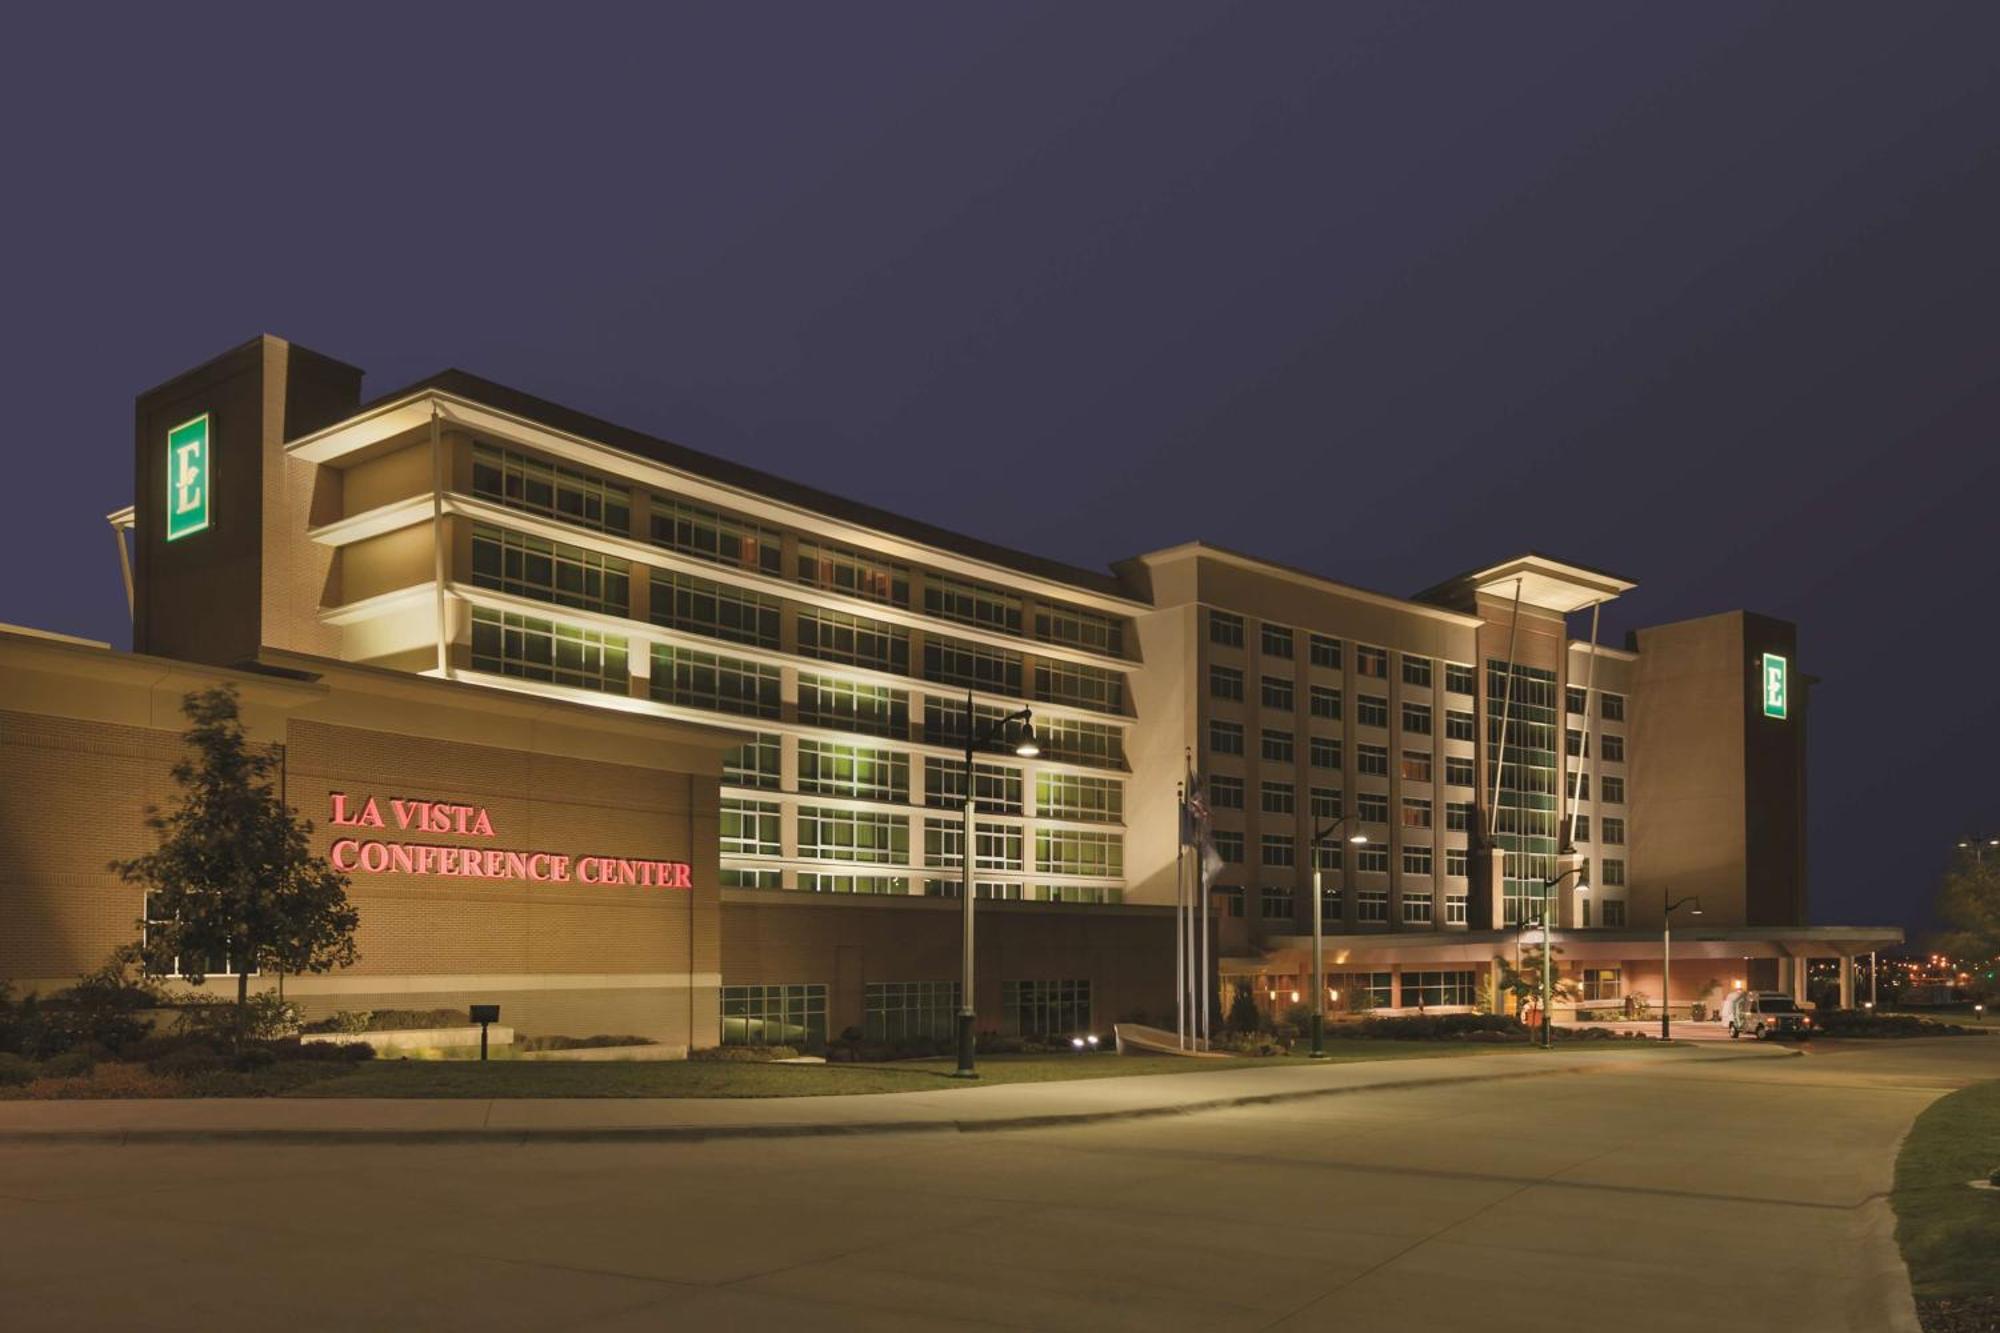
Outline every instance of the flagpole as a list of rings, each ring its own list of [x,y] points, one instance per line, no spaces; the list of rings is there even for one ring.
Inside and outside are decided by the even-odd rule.
[[[1184,936],[1186,921],[1184,910],[1186,893],[1185,856],[1186,850],[1185,827],[1186,818],[1185,785],[1177,785],[1176,925],[1175,946],[1176,970],[1176,1002],[1177,1046],[1182,1049],[1186,1047],[1185,978],[1186,957]]]
[[[1198,899],[1201,947],[1200,952],[1200,966],[1197,983],[1197,1021],[1199,1028],[1196,1049],[1206,1049],[1209,1037],[1209,1017],[1212,995],[1210,989],[1210,904],[1204,869],[1197,863],[1197,875],[1200,886]]]

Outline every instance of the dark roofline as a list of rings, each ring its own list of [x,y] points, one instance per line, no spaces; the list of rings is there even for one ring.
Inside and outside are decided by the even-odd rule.
[[[365,403],[356,414],[426,391],[445,392],[658,462],[664,465],[832,517],[1035,577],[1130,601],[1142,601],[1116,576],[1051,560],[952,531],[653,436],[456,369],[448,369]]]

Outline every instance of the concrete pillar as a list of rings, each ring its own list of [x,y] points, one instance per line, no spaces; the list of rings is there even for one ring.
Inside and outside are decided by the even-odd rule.
[[[1877,982],[1879,971],[1879,956],[1877,951],[1871,950],[1870,955],[1869,980],[1869,1004],[1871,1008],[1879,1004],[1878,986]]]
[[[1791,992],[1795,1002],[1802,1006],[1807,1002],[1807,981],[1809,970],[1809,956],[1799,955],[1790,959],[1791,971]]]
[[[1839,957],[1839,1007],[1845,1011],[1854,1008],[1854,960],[1852,955],[1844,954]]]

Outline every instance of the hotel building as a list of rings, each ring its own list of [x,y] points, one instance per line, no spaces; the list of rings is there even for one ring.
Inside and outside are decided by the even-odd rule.
[[[1310,974],[1311,877],[1321,857],[1329,967],[1382,1008],[1473,1004],[1531,917],[1565,845],[1589,859],[1556,899],[1565,965],[1595,1002],[1614,1003],[1648,985],[1657,1000],[1660,912],[1666,898],[1699,894],[1703,928],[1677,938],[1674,999],[1684,1002],[1708,978],[1803,987],[1803,959],[1853,956],[1900,938],[1894,931],[1805,927],[1804,736],[1810,708],[1790,625],[1742,612],[1641,631],[1623,648],[1572,638],[1571,625],[1633,585],[1616,576],[1528,553],[1405,599],[1189,543],[1094,572],[870,508],[451,371],[363,404],[360,370],[265,336],[139,397],[132,508],[114,515],[133,613],[134,654],[14,635],[5,646],[45,687],[0,708],[0,748],[79,726],[136,726],[127,747],[150,756],[137,807],[161,797],[161,760],[176,728],[165,694],[205,671],[289,701],[258,714],[291,755],[330,709],[383,737],[412,712],[459,719],[438,735],[412,733],[412,750],[357,741],[320,761],[313,800],[371,790],[509,809],[512,826],[567,845],[594,818],[562,803],[621,804],[617,780],[550,770],[533,760],[546,733],[575,761],[669,772],[682,784],[601,827],[623,856],[685,862],[684,920],[589,911],[589,902],[510,882],[417,884],[406,871],[356,869],[364,960],[352,973],[289,984],[311,1008],[423,995],[504,1000],[527,1022],[597,1025],[701,1045],[756,1031],[760,1020],[881,1035],[947,1032],[955,1008],[967,709],[975,725],[1031,709],[1039,755],[982,754],[973,774],[982,1028],[1039,1033],[1171,1014],[1180,787],[1190,766],[1201,774],[1222,867],[1211,885],[1219,1005],[1241,984],[1269,1002]],[[0,847],[0,892],[33,905],[62,948],[0,943],[0,974],[51,982],[95,963],[121,931],[120,886],[41,850]],[[532,921],[555,897],[573,937],[546,966]],[[55,881],[77,875],[102,899],[86,929]],[[488,709],[492,762],[416,742],[477,746]],[[1341,838],[1311,846],[1314,829],[1348,816]]]

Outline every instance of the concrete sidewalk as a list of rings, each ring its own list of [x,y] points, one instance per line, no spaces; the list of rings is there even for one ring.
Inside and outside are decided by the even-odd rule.
[[[941,1088],[938,1092],[734,1099],[559,1098],[533,1099],[196,1099],[0,1102],[0,1143],[261,1141],[307,1143],[345,1142],[684,1141],[745,1137],[995,1131],[1181,1114],[1367,1091],[1589,1073],[1644,1062],[1662,1066],[1789,1057],[1786,1050],[1703,1051],[1603,1048],[1223,1070],[1068,1081]]]

